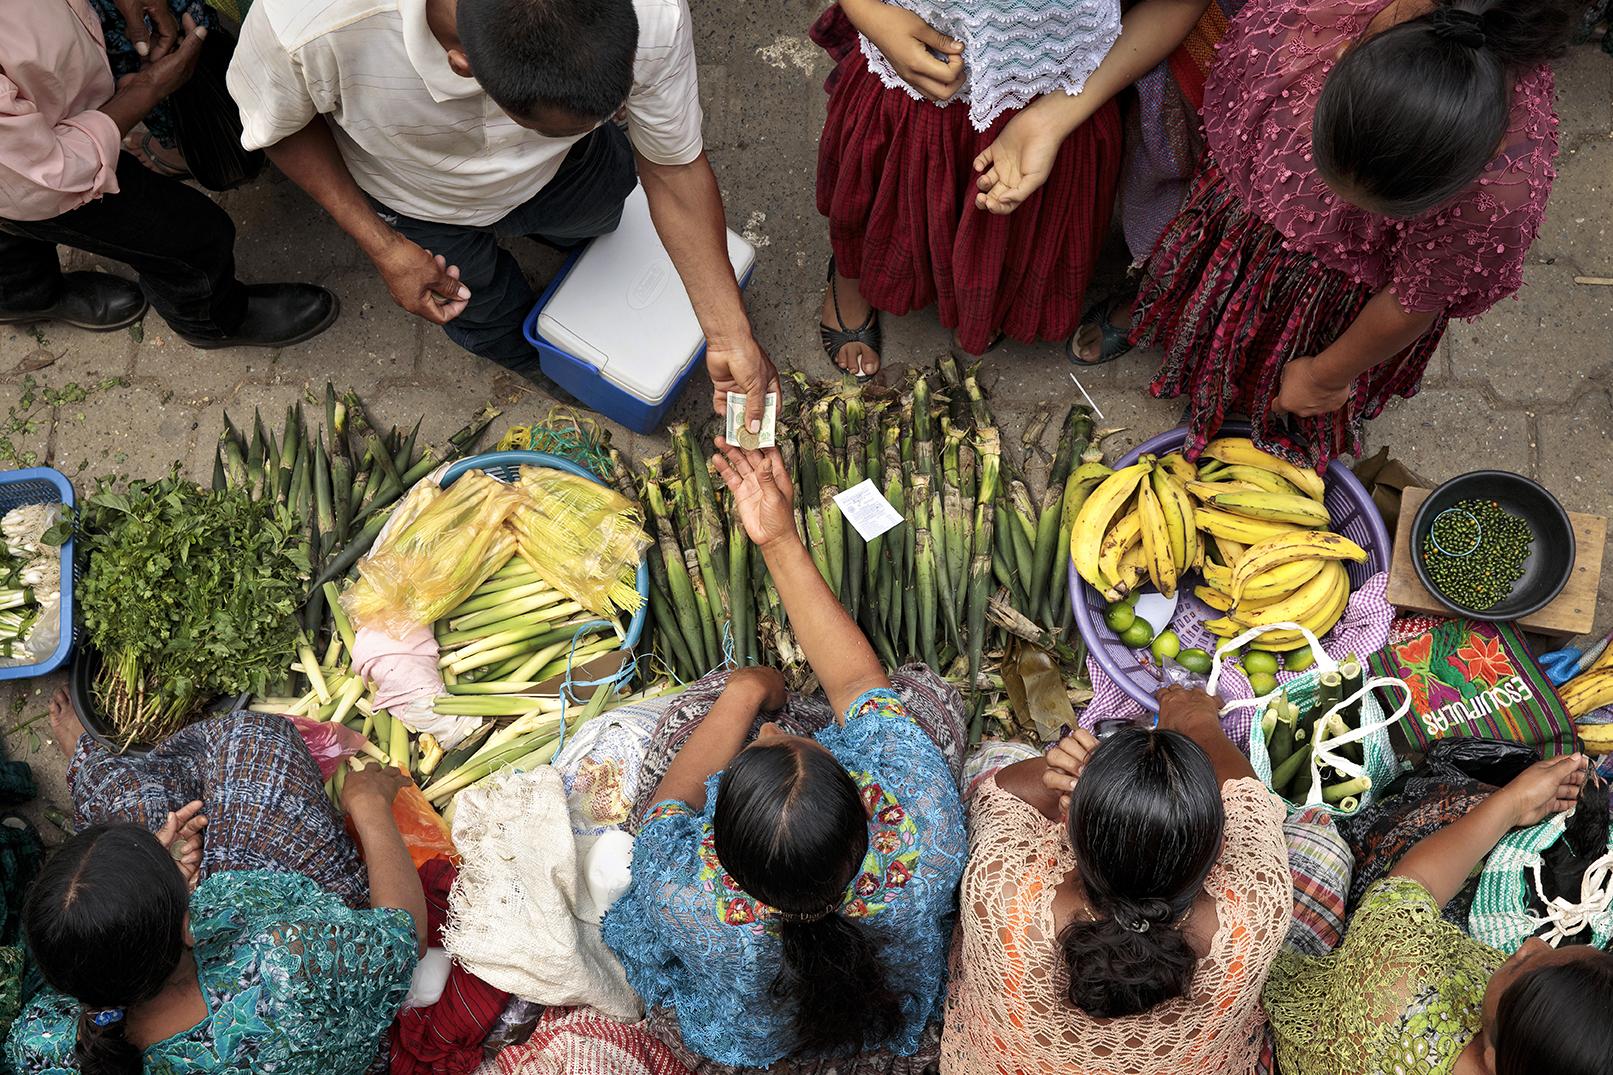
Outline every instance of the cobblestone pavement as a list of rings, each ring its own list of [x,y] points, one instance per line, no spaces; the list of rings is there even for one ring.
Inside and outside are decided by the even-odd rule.
[[[399,312],[362,255],[294,186],[274,175],[221,198],[237,222],[240,274],[249,281],[298,278],[319,281],[339,293],[344,313],[335,328],[307,344],[279,351],[190,349],[152,314],[139,332],[96,335],[65,327],[0,328],[0,398],[10,407],[23,395],[25,376],[55,388],[122,382],[57,406],[36,405],[29,429],[1,432],[0,466],[15,466],[20,453],[32,453],[76,479],[113,472],[155,477],[176,460],[193,477],[206,481],[223,413],[281,415],[286,405],[329,379],[359,389],[383,421],[405,424],[424,414],[423,435],[439,442],[490,399],[505,409],[500,425],[539,418],[553,402],[542,389],[460,351],[436,329]],[[1571,510],[1613,514],[1613,287],[1574,283],[1576,276],[1613,278],[1613,60],[1588,46],[1574,49],[1558,69],[1562,148],[1550,208],[1519,294],[1472,324],[1453,324],[1417,398],[1398,402],[1370,428],[1370,449],[1382,446],[1432,481],[1484,466],[1511,469],[1544,481]],[[749,5],[742,20],[714,0],[693,0],[709,150],[723,188],[730,225],[757,246],[758,264],[748,298],[758,337],[782,367],[827,373],[814,328],[828,240],[813,201],[816,141],[823,119],[826,57],[804,37],[821,0]],[[1067,405],[1073,391],[1059,344],[1008,344],[985,358],[983,379],[1006,426],[1016,426],[1043,404]],[[1108,443],[1120,450],[1177,423],[1182,405],[1145,396],[1152,356],[1136,354],[1082,376],[1109,425],[1130,427]],[[0,691],[0,714],[13,755],[32,759],[49,798],[65,806],[60,764],[43,721],[15,730],[42,709],[59,675]],[[932,312],[886,319],[886,367],[929,362],[949,345]],[[707,413],[709,384],[699,375],[677,409],[677,417],[699,420]],[[535,280],[548,278],[559,259],[533,243],[516,250]],[[616,429],[616,443],[631,454],[653,454],[665,439]],[[1600,628],[1613,627],[1613,556],[1604,564]],[[1098,285],[1120,279],[1126,255],[1112,242]]]

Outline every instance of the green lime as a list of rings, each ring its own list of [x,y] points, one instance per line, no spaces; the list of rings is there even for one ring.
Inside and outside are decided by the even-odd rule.
[[[1153,630],[1146,620],[1136,619],[1127,628],[1120,632],[1120,638],[1129,648],[1141,648],[1149,645],[1153,639]]]
[[[1193,673],[1208,674],[1212,665],[1212,656],[1201,648],[1188,648],[1180,651],[1176,656],[1176,661]]]
[[[1245,672],[1251,675],[1275,675],[1279,667],[1279,662],[1276,655],[1267,651],[1251,650],[1245,654],[1242,664]]]
[[[1315,655],[1309,645],[1305,645],[1300,648],[1289,652],[1284,657],[1283,664],[1285,671],[1300,672],[1310,669],[1315,662]]]
[[[1109,605],[1105,613],[1105,621],[1108,627],[1117,633],[1123,633],[1131,627],[1137,618],[1132,607],[1122,601]]]
[[[1257,697],[1262,697],[1271,693],[1277,689],[1277,682],[1273,674],[1261,672],[1252,672],[1248,674],[1248,682]]]
[[[1140,589],[1133,589],[1124,599],[1124,604],[1134,608],[1141,595]]]
[[[1156,636],[1151,645],[1151,652],[1156,659],[1162,661],[1166,659],[1176,657],[1181,649],[1180,639],[1174,631],[1167,629]]]

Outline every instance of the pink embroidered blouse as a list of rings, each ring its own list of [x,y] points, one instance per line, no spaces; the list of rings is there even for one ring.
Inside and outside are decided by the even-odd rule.
[[[1311,120],[1325,78],[1343,48],[1359,37],[1387,0],[1247,0],[1222,41],[1206,85],[1203,112],[1209,153],[1221,172],[1253,213],[1274,227],[1297,249],[1378,290],[1389,286],[1407,312],[1442,312],[1454,317],[1474,317],[1519,289],[1526,252],[1538,233],[1555,170],[1557,118],[1552,108],[1554,78],[1547,65],[1518,75],[1513,90],[1510,124],[1504,146],[1475,184],[1448,203],[1418,218],[1399,220],[1367,212],[1336,197],[1312,167]]]

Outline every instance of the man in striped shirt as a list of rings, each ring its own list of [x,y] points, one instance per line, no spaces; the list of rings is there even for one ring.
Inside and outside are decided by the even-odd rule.
[[[565,248],[614,229],[637,172],[659,233],[684,282],[708,341],[708,364],[719,404],[730,390],[747,393],[753,427],[759,429],[763,393],[776,387],[776,370],[754,337],[728,257],[721,196],[703,148],[691,25],[686,0],[257,0],[245,22],[229,76],[249,148],[265,148],[276,165],[315,198],[371,258],[400,307],[442,326],[460,346],[524,373],[537,363],[520,327],[537,298],[499,238],[526,234]]]

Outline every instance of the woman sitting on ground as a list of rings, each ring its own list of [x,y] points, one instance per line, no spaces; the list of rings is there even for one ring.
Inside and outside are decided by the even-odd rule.
[[[833,1070],[844,1075],[921,1071],[933,1061],[954,895],[963,866],[965,835],[957,784],[965,733],[959,695],[927,669],[899,671],[894,688],[868,643],[825,584],[795,530],[791,486],[777,451],[741,451],[721,441],[713,463],[734,495],[736,510],[764,558],[799,642],[828,701],[788,696],[780,673],[764,667],[714,674],[693,685],[664,718],[647,764],[653,770],[671,753],[635,845],[631,887],[606,915],[603,933],[650,1009],[649,1028],[697,1072],[766,1068],[773,1073]]]
[[[1575,806],[1586,777],[1586,759],[1576,754],[1536,763],[1453,824],[1414,845],[1387,876],[1366,891],[1340,948],[1326,957],[1280,956],[1262,997],[1276,1037],[1277,1057],[1283,1075],[1335,1075],[1339,1072],[1392,1072],[1416,1075],[1607,1075],[1613,1062],[1613,954],[1582,945],[1554,949],[1537,939],[1526,941],[1511,958],[1476,941],[1440,917],[1440,911],[1506,833]]]
[[[68,840],[48,861],[30,893],[23,916],[27,945],[49,987],[30,1003],[12,1029],[6,1052],[11,1067],[22,1075],[136,1075],[142,1070],[283,1075],[330,1075],[363,1071],[376,1059],[384,1035],[405,997],[420,950],[426,908],[421,885],[391,813],[391,800],[406,778],[396,771],[371,768],[348,776],[342,802],[366,849],[371,908],[354,911],[298,873],[223,870],[196,884],[201,851],[192,841],[181,851],[172,825],[157,835],[128,822],[96,825]]]
[[[1126,1073],[1249,1075],[1257,1069],[1264,1028],[1259,993],[1293,916],[1293,894],[1283,830],[1284,810],[1222,730],[1213,696],[1171,687],[1160,695],[1158,727],[1127,727],[1100,741],[1079,729],[1042,757],[1010,765],[983,783],[970,802],[970,856],[962,885],[959,943],[954,950],[942,1048],[942,1069],[951,1075]]]

